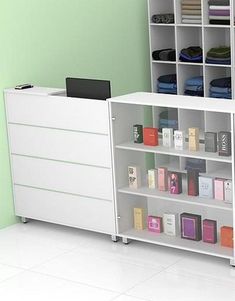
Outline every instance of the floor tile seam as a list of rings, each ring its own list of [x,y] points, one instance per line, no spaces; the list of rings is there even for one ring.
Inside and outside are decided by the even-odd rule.
[[[112,293],[121,294],[124,292],[112,290],[98,286],[92,285],[85,282],[78,281],[76,280],[72,280],[61,276],[57,276],[52,274],[48,272],[44,272],[35,270],[30,270],[30,272],[37,274],[39,274],[43,276],[47,276],[52,278],[75,284],[92,288],[97,289],[103,290]]]

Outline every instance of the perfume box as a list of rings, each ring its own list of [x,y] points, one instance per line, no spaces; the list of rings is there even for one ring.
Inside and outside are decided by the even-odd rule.
[[[128,175],[129,187],[132,188],[136,189],[140,187],[141,185],[141,178],[140,167],[136,166],[128,166]]]
[[[216,178],[214,180],[214,198],[218,200],[224,200],[224,181],[225,181],[224,179]]]
[[[214,196],[213,182],[213,178],[209,177],[199,176],[199,196],[203,198],[213,198]]]
[[[199,241],[202,239],[201,222],[201,216],[199,215],[187,213],[183,213],[180,215],[181,225],[181,238],[192,240]]]
[[[137,230],[144,230],[146,227],[146,216],[147,218],[146,210],[143,208],[134,208],[134,228]]]
[[[213,244],[217,243],[217,222],[214,220],[204,219],[203,222],[203,242],[211,243]]]
[[[139,124],[137,124],[133,126],[133,133],[134,139],[134,143],[143,143],[143,126]]]
[[[222,131],[218,133],[218,146],[219,156],[231,156],[231,132]]]
[[[189,169],[187,172],[187,181],[188,191],[188,195],[193,196],[198,196],[199,192],[199,172],[200,171],[196,170]]]
[[[199,149],[199,128],[189,128],[188,132],[189,136],[189,151],[198,151]]]
[[[143,129],[143,133],[144,145],[155,146],[159,145],[158,144],[158,130],[157,128],[153,128],[147,127]]]
[[[169,190],[171,194],[178,194],[182,193],[182,177],[181,173],[175,172],[170,172],[169,175]]]
[[[178,215],[176,214],[167,213],[163,215],[163,226],[164,232],[166,235],[175,236],[177,235],[178,223]]]
[[[231,180],[225,180],[224,183],[224,200],[227,204],[228,203],[232,204],[233,197],[232,182]]]
[[[228,226],[222,226],[220,230],[221,246],[232,248],[233,248],[233,228]]]
[[[217,152],[217,133],[213,132],[206,132],[205,135],[205,151],[208,152]]]
[[[175,130],[174,133],[174,146],[176,150],[181,150],[185,149],[185,132],[183,131]]]
[[[163,128],[162,131],[162,138],[163,143],[162,143],[164,147],[169,147],[169,148],[173,147],[173,128]]]
[[[159,167],[158,170],[158,190],[161,191],[167,191],[168,189],[168,172],[167,168],[163,167]]]
[[[148,229],[150,232],[161,233],[163,232],[163,222],[162,217],[152,216],[148,216],[147,222],[148,224]]]
[[[156,189],[157,187],[157,183],[158,171],[155,169],[150,169],[152,170],[148,170],[148,187],[151,189]]]

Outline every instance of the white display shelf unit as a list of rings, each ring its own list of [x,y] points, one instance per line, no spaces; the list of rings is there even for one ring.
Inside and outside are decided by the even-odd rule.
[[[182,23],[181,12],[181,0],[148,0],[149,33],[150,49],[151,74],[152,92],[156,92],[157,77],[171,73],[176,73],[177,77],[177,91],[178,95],[183,95],[184,91],[185,81],[191,77],[203,75],[204,81],[204,96],[209,98],[209,92],[210,82],[214,79],[228,76],[232,76],[232,99],[235,99],[235,48],[234,44],[235,38],[235,29],[234,25],[235,9],[235,0],[230,0],[230,25],[215,25],[209,24],[208,11],[208,0],[201,0],[202,16],[202,24],[186,24]],[[206,55],[209,49],[213,47],[218,47],[222,45],[231,46],[231,65],[207,64],[205,62]],[[179,61],[179,55],[181,50],[190,46],[200,46],[203,51],[203,63],[186,63]],[[176,62],[166,61],[157,61],[152,59],[152,51],[163,49],[166,48],[172,48],[176,50]],[[151,18],[153,14],[174,13],[175,19],[175,24],[161,24],[152,23]],[[201,101],[205,99],[201,98]]]
[[[151,93],[133,93],[133,94],[117,97],[110,99],[110,106],[112,125],[112,138],[114,162],[114,172],[116,201],[117,235],[122,237],[125,243],[130,239],[143,241],[152,243],[230,259],[233,265],[235,256],[234,249],[226,248],[221,246],[219,232],[221,226],[235,226],[234,217],[234,204],[229,204],[219,200],[188,196],[186,186],[186,177],[185,162],[188,157],[193,158],[204,159],[206,163],[206,172],[201,175],[231,179],[234,186],[234,122],[235,106],[233,102],[227,102],[225,107],[223,100],[205,98],[203,102],[194,102],[192,97],[155,94]],[[180,234],[175,237],[150,233],[146,230],[138,231],[134,230],[133,210],[136,207],[146,208],[148,215],[161,216],[167,212],[180,214],[184,212],[200,214],[202,218],[215,219],[218,224],[218,243],[214,245],[181,239]],[[186,149],[181,151],[165,148],[161,145],[154,147],[133,143],[133,124],[141,124],[147,126],[159,126],[159,114],[166,110],[172,110],[173,108],[177,110],[178,120],[178,129],[187,131],[189,127],[199,127],[201,134],[201,147],[199,152],[192,152]],[[169,170],[182,172],[183,182],[183,194],[173,195],[168,192],[161,192],[156,189],[148,189],[147,184],[147,170],[164,166]],[[204,151],[204,132],[209,131],[219,132],[224,130],[232,132],[232,157],[223,157],[215,153],[208,153]],[[129,189],[128,184],[128,165],[140,166],[141,172],[141,178],[142,186],[137,189]],[[144,114],[146,106],[151,108],[153,113],[153,123],[144,120]],[[146,159],[146,154],[151,157]]]

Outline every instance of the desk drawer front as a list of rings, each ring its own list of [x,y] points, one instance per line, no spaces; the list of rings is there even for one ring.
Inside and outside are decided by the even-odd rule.
[[[19,184],[52,190],[56,191],[76,194],[84,196],[99,198],[109,200],[113,200],[112,187],[112,174],[111,169],[75,164],[55,161],[33,158],[15,155],[12,155],[12,166],[14,179],[13,180],[15,184]]]
[[[114,216],[112,201],[106,201],[95,199],[76,196],[60,193],[47,191],[15,185],[15,207],[16,215],[66,225],[81,228],[97,231],[108,233],[115,233]]]
[[[9,124],[9,133],[11,148],[11,153],[17,154],[64,161],[111,168],[111,156],[109,136],[89,133],[68,131],[44,128],[11,124]]]
[[[8,122],[12,123],[16,123],[46,127],[75,130],[94,133],[109,134],[108,103],[104,101],[80,99],[69,98],[60,96],[39,96],[19,94],[20,95],[12,94],[6,94],[6,101],[8,116]]]

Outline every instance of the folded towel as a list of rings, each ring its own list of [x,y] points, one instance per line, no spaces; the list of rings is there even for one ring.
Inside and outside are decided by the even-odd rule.
[[[231,60],[230,56],[227,58],[216,58],[208,56],[206,58],[210,60],[212,60],[216,62],[216,61],[220,62],[221,61],[230,61]]]
[[[163,75],[158,78],[158,81],[164,83],[175,83],[176,85],[177,77],[176,79],[176,74],[166,74],[168,75]]]
[[[171,89],[176,90],[177,86],[175,83],[168,83],[158,82],[158,87],[160,88],[167,89]]]
[[[220,5],[222,6],[216,5],[218,6],[212,5],[208,7],[210,8],[208,9],[219,10],[230,10],[230,5],[226,6]]]
[[[219,78],[215,79],[210,82],[210,85],[214,87],[229,88],[231,88],[231,77],[222,77],[224,78]]]
[[[193,91],[197,92],[195,91],[203,91],[203,86],[202,85],[198,86],[200,85],[196,86],[198,85],[193,86],[189,85],[185,85],[185,90]]]
[[[189,5],[201,5],[201,0],[182,0],[181,3],[182,5],[186,5],[184,4]]]
[[[204,95],[204,91],[197,91],[185,90],[184,94],[186,95],[195,96],[203,97]]]
[[[201,15],[187,15],[183,14],[182,17],[182,18],[191,19],[201,19]]]
[[[189,10],[183,9],[182,12],[182,14],[195,15],[201,15],[201,10]]]
[[[219,87],[211,86],[210,89],[211,92],[220,93],[224,93],[231,94],[231,88],[227,88]]]
[[[209,16],[209,20],[228,20],[229,21],[230,20],[230,16]]]
[[[210,59],[207,59],[206,57],[206,62],[207,64],[211,64],[226,65],[230,65],[231,64],[231,60],[224,60],[218,61]]]
[[[193,77],[186,80],[185,84],[188,86],[202,86],[203,84],[203,76],[195,76],[197,77]]]
[[[220,93],[210,92],[210,97],[216,98],[231,99],[231,97],[232,99],[231,94],[224,93]]]
[[[209,57],[216,58],[227,58],[231,56],[231,54],[230,47],[226,46],[219,46],[221,47],[216,47],[212,48],[207,52],[207,56]]]
[[[197,9],[201,10],[201,5],[183,5],[182,4],[181,9],[183,9],[196,10],[194,9],[199,10]]]
[[[209,15],[214,16],[212,15],[219,16],[230,16],[230,10],[224,10],[214,9],[210,9],[209,11]]]
[[[189,24],[201,24],[202,22],[202,20],[200,19],[196,20],[198,19],[182,19],[182,23]]]
[[[209,0],[208,3],[210,5],[220,5],[229,6],[230,4],[230,0]]]
[[[220,25],[230,25],[230,20],[209,20],[209,24]]]
[[[159,88],[157,91],[159,92],[157,93],[171,94],[177,94],[177,90],[175,89],[176,90],[166,89]]]

